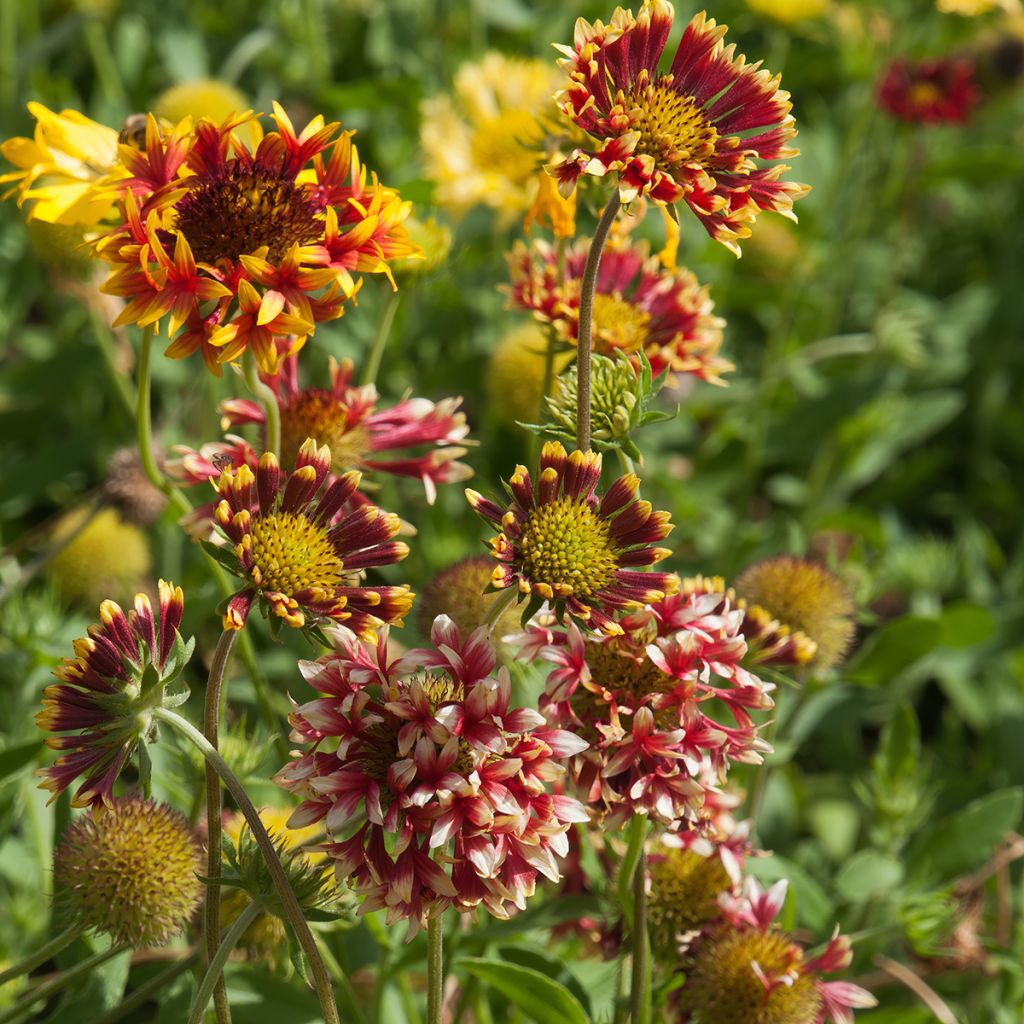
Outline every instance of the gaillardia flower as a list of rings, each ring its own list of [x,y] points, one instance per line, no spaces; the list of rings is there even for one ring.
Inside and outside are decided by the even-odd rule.
[[[93,121],[73,109],[55,113],[40,103],[32,102],[27,105],[37,123],[33,138],[14,137],[0,144],[0,153],[19,170],[0,175],[0,184],[15,183],[3,198],[16,195],[19,207],[30,203],[26,217],[54,224],[73,225],[95,225],[113,210],[115,195],[114,184],[128,174],[119,157],[118,131]]]
[[[758,764],[769,747],[759,736],[749,711],[770,709],[772,688],[741,665],[747,647],[738,632],[743,612],[730,608],[724,595],[673,594],[652,602],[618,621],[620,636],[585,635],[572,623],[564,632],[543,621],[533,623],[517,639],[521,657],[548,661],[555,666],[548,677],[542,709],[550,723],[573,731],[590,745],[569,761],[570,781],[580,796],[610,828],[640,810],[672,830],[688,822],[688,828],[718,838],[715,817],[705,805],[734,762]]]
[[[214,514],[214,522],[231,546],[227,550],[212,548],[226,567],[246,581],[242,589],[229,600],[223,619],[224,629],[241,629],[257,599],[278,620],[298,629],[327,621],[342,622],[362,637],[372,637],[376,628],[386,623],[398,623],[411,606],[413,596],[408,586],[360,586],[362,570],[401,561],[408,553],[408,546],[392,539],[401,527],[398,517],[367,503],[347,512],[346,507],[358,486],[362,475],[352,470],[326,483],[331,464],[331,450],[308,438],[297,454],[294,471],[284,476],[273,453],[262,454],[255,473],[246,465],[223,471],[216,485],[219,499]]]
[[[330,386],[326,388],[299,387],[297,359],[291,357],[283,359],[280,374],[264,379],[278,396],[281,430],[282,462],[293,463],[305,439],[311,437],[331,449],[330,482],[350,470],[415,478],[422,481],[429,503],[435,501],[437,485],[462,481],[472,476],[471,467],[457,460],[466,453],[468,427],[464,413],[460,411],[461,398],[448,398],[435,403],[423,398],[408,397],[387,408],[378,408],[379,397],[375,385],[353,385],[353,363],[330,360]],[[199,452],[181,447],[182,460],[174,469],[189,482],[198,483],[217,477],[226,459],[236,466],[246,464],[255,470],[257,459],[256,450],[240,436],[228,435],[225,443],[205,444]],[[262,405],[247,399],[233,398],[219,404],[223,428],[254,424],[265,428],[266,415]]]
[[[506,510],[471,489],[465,492],[472,507],[500,533],[490,542],[494,557],[501,563],[492,573],[492,585],[498,589],[515,585],[520,595],[552,602],[573,617],[612,635],[623,631],[609,613],[663,598],[678,586],[678,578],[670,573],[639,571],[671,555],[669,550],[650,546],[666,537],[673,527],[668,513],[652,511],[650,503],[638,499],[639,479],[631,473],[617,479],[600,500],[595,493],[601,476],[601,456],[593,452],[574,451],[569,456],[560,442],[545,442],[541,454],[539,475],[535,486],[526,467],[518,465],[506,488],[512,503]]]
[[[819,563],[786,555],[759,562],[745,570],[736,580],[735,588],[740,597],[788,627],[809,637],[816,647],[809,665],[819,672],[825,672],[839,663],[849,650],[856,632],[853,616],[855,605],[847,590],[836,576]]]
[[[628,355],[639,370],[638,352],[646,354],[655,377],[667,370],[673,379],[682,372],[721,385],[721,375],[734,367],[718,355],[725,321],[713,315],[713,304],[706,286],[701,286],[690,270],[664,270],[656,256],[650,256],[645,244],[609,244],[600,261],[593,308],[592,350],[608,356],[620,352]],[[563,276],[555,248],[541,239],[528,245],[517,243],[508,259],[511,279],[509,293],[513,306],[532,312],[537,320],[552,325],[560,341],[575,348],[578,336],[580,292],[591,240],[581,238],[567,252]]]
[[[156,616],[146,594],[136,595],[134,608],[127,616],[114,601],[104,601],[100,607],[100,625],[89,626],[88,637],[74,641],[75,659],[65,659],[53,672],[60,682],[43,690],[43,709],[35,718],[41,730],[69,735],[47,737],[46,745],[64,752],[53,765],[38,772],[45,780],[40,786],[53,792],[54,799],[77,779],[84,776],[71,804],[80,807],[110,802],[114,783],[140,742],[149,737],[151,712],[164,702],[166,687],[181,673],[191,656],[194,642],[185,643],[178,631],[185,605],[181,589],[159,581],[159,608]]]
[[[308,682],[323,695],[297,708],[290,717],[293,740],[307,745],[307,751],[280,770],[274,780],[303,799],[289,823],[296,828],[322,822],[331,840],[322,848],[333,859],[337,879],[351,879],[356,892],[365,897],[359,914],[385,908],[389,923],[407,918],[412,932],[449,905],[464,911],[482,904],[493,915],[506,917],[533,893],[538,873],[556,882],[559,877],[558,859],[567,854],[570,823],[586,821],[586,812],[574,799],[550,793],[550,785],[564,773],[560,760],[583,749],[583,742],[569,733],[544,727],[544,719],[535,709],[510,709],[511,682],[507,669],[498,670],[487,626],[464,639],[450,619],[440,615],[431,630],[432,648],[414,650],[399,660],[389,659],[386,633],[375,646],[342,636],[339,651],[300,666]]]
[[[982,98],[977,84],[974,63],[965,57],[933,59],[915,63],[903,58],[896,59],[888,67],[879,86],[879,103],[883,109],[894,117],[905,122],[923,124],[964,123]]]
[[[765,163],[795,156],[790,143],[796,134],[788,94],[779,89],[780,80],[722,44],[726,28],[699,12],[686,27],[668,72],[659,74],[658,66],[674,20],[674,8],[665,0],[645,0],[638,15],[618,7],[609,23],[577,21],[573,45],[559,48],[571,83],[557,96],[561,111],[594,140],[548,168],[568,195],[582,174],[618,174],[618,192],[624,203],[644,194],[665,205],[684,200],[712,237],[740,255],[738,240],[748,236],[758,212],[766,209],[793,218],[792,205],[808,191],[807,186],[780,180],[786,165]]]
[[[119,183],[123,224],[96,243],[96,254],[113,265],[103,290],[129,300],[115,324],[155,325],[167,318],[170,339],[186,328],[166,352],[177,359],[200,349],[209,369],[219,374],[219,364],[236,360],[249,348],[265,372],[276,373],[281,353],[276,339],[291,338],[288,351],[296,351],[319,322],[340,316],[345,302],[357,292],[360,273],[390,273],[389,262],[417,253],[402,225],[411,208],[396,192],[368,179],[347,131],[335,139],[338,127],[317,117],[298,135],[281,106],[274,104],[275,131],[263,136],[252,113],[238,114],[219,124],[202,118],[193,130],[190,118],[164,133],[150,114],[143,151],[124,145],[119,152],[131,176]],[[259,139],[254,146],[245,140],[246,133]]]
[[[70,922],[111,937],[115,943],[126,943],[136,949],[163,945],[180,933],[191,919],[204,889],[198,873],[202,870],[202,847],[193,828],[182,814],[166,805],[134,796],[113,801],[109,807],[81,816],[69,827],[54,856],[54,882],[57,905]]]
[[[428,176],[437,182],[437,203],[460,217],[477,204],[490,206],[507,220],[540,203],[533,215],[546,211],[553,220],[565,215],[566,200],[539,189],[543,162],[552,156],[550,137],[560,118],[552,97],[561,77],[547,60],[515,58],[491,51],[480,62],[463,64],[455,75],[453,94],[435,96],[423,102],[421,138]]]
[[[801,946],[773,923],[785,899],[786,881],[781,881],[764,893],[753,879],[748,879],[743,897],[720,896],[723,907],[721,918],[694,942],[683,962],[685,981],[675,994],[681,1024],[826,1024],[853,1024],[853,1010],[878,1005],[871,993],[852,983],[824,980],[822,975],[844,970],[852,960],[850,940],[835,933],[819,957],[809,958]]]

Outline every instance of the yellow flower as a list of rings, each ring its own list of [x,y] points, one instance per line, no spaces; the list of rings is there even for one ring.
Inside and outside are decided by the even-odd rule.
[[[773,19],[784,24],[791,24],[804,20],[818,17],[826,11],[830,4],[830,0],[747,0],[747,5],[749,9],[756,13]]]
[[[245,96],[236,87],[214,79],[198,79],[179,84],[164,91],[154,101],[153,110],[156,115],[175,125],[190,116],[195,121],[205,117],[218,124],[223,123],[233,114],[240,114],[251,107]]]
[[[33,138],[15,137],[0,144],[0,154],[19,169],[0,176],[0,184],[14,182],[3,198],[16,194],[19,206],[32,201],[26,218],[61,224],[97,224],[112,209],[114,196],[109,185],[128,175],[118,157],[118,131],[93,121],[73,109],[56,113],[39,103],[29,102],[28,109],[38,121]]]
[[[502,421],[511,424],[516,421],[537,422],[540,415],[548,335],[536,322],[528,321],[513,328],[502,337],[492,355],[487,374],[487,391],[490,405],[496,410]],[[562,351],[556,354],[553,370],[553,378],[572,360],[572,353]]]
[[[1008,11],[1019,10],[1020,6],[1018,0],[936,0],[937,9],[943,13],[972,17],[987,13],[997,9],[1002,9]]]
[[[428,175],[437,182],[437,202],[459,217],[479,203],[498,209],[506,223],[516,214],[526,213],[537,196],[538,172],[548,155],[545,150],[547,127],[559,118],[552,96],[561,79],[552,61],[514,58],[493,51],[477,63],[464,64],[456,74],[452,95],[438,95],[423,102],[421,137]]]

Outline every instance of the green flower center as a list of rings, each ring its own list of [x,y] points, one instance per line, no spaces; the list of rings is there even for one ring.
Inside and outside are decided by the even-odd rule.
[[[343,582],[343,561],[339,556],[325,529],[301,515],[284,513],[256,517],[251,524],[252,552],[255,564],[253,574],[259,573],[259,585],[264,590],[290,595],[309,587],[331,592]]]
[[[704,857],[690,850],[669,849],[663,859],[651,861],[651,897],[648,910],[651,941],[656,954],[667,961],[677,958],[679,937],[704,926],[721,914],[717,896],[731,888],[729,876],[718,857]]]
[[[540,154],[534,149],[542,133],[535,116],[526,109],[517,109],[481,120],[474,128],[470,144],[473,157],[477,166],[485,170],[500,173],[502,177],[514,182],[526,182],[540,166]]]
[[[281,462],[285,465],[292,465],[301,446],[307,438],[313,438],[320,444],[329,446],[331,453],[331,470],[339,475],[347,470],[360,467],[362,459],[371,449],[369,431],[361,424],[350,425],[347,407],[327,389],[306,389],[281,405]]]
[[[620,297],[604,293],[595,295],[593,311],[593,335],[596,340],[595,351],[606,353],[617,349],[629,354],[642,348],[649,338],[651,317],[649,313]]]
[[[593,595],[611,582],[618,566],[617,553],[610,535],[609,525],[586,503],[564,497],[538,507],[526,521],[520,541],[524,574],[531,582],[571,588],[574,595],[585,597]]]
[[[631,128],[641,134],[635,152],[649,155],[660,165],[672,166],[691,161],[702,163],[713,153],[718,136],[717,129],[706,118],[702,109],[693,98],[682,95],[672,87],[672,76],[663,76],[652,84],[636,87],[629,97]]]
[[[687,968],[685,984],[681,990],[681,1003],[691,1013],[694,1024],[814,1024],[821,1009],[821,999],[812,977],[798,973],[793,985],[779,984],[769,995],[751,966],[755,960],[769,978],[798,969],[802,958],[800,951],[783,932],[746,929],[723,929],[701,945],[700,952],[691,968]]]
[[[222,258],[237,263],[240,255],[251,254],[263,246],[268,247],[267,259],[274,264],[280,262],[293,244],[307,244],[322,238],[323,226],[318,207],[309,188],[263,170],[248,170],[234,162],[224,173],[199,179],[178,203],[176,228],[184,234],[197,261],[211,264]]]

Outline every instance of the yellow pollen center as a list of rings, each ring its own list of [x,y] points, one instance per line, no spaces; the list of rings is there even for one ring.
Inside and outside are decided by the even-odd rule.
[[[290,513],[255,517],[251,525],[252,553],[255,562],[253,573],[259,571],[261,589],[291,595],[308,587],[333,592],[344,580],[344,565],[326,531],[303,516]]]
[[[307,438],[313,438],[320,444],[329,446],[331,453],[331,470],[339,475],[347,470],[360,467],[363,458],[371,449],[369,431],[360,423],[350,425],[347,408],[331,392],[324,389],[307,389],[281,405],[281,462],[285,465],[292,464],[301,446]]]
[[[508,111],[499,115],[481,120],[474,128],[471,141],[471,149],[475,164],[487,171],[492,171],[512,181],[527,182],[540,166],[540,154],[536,149],[541,133],[537,120],[527,109]]]
[[[594,349],[601,354],[608,354],[617,349],[631,354],[641,349],[649,339],[651,317],[649,313],[621,297],[610,294],[596,294],[593,307],[593,325]]]
[[[909,91],[909,97],[912,104],[921,107],[934,104],[941,99],[942,95],[941,91],[933,82],[927,81],[918,81],[911,85]]]
[[[641,134],[635,152],[649,155],[660,165],[675,165],[693,161],[703,164],[714,151],[718,133],[693,97],[687,97],[672,88],[672,76],[663,76],[654,83],[636,88],[629,97],[631,128]]]
[[[586,503],[564,497],[540,506],[526,520],[520,541],[525,575],[532,583],[544,583],[554,587],[570,587],[575,595],[585,597],[592,595],[610,583],[618,566],[617,554],[607,522],[599,517]]]

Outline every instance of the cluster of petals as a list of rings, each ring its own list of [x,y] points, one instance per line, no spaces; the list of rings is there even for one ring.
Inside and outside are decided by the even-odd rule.
[[[435,403],[420,397],[407,397],[386,408],[378,408],[379,396],[374,384],[353,385],[354,367],[349,359],[339,363],[331,357],[329,368],[329,388],[299,387],[297,357],[283,358],[279,374],[263,378],[277,396],[282,434],[282,459],[290,462],[307,436],[329,446],[333,455],[328,483],[348,470],[421,479],[429,504],[434,502],[438,485],[462,481],[472,476],[472,468],[458,460],[465,454],[469,428],[460,407],[462,398],[447,398]],[[208,443],[197,450],[179,447],[180,459],[169,467],[184,483],[197,484],[217,478],[225,465],[257,467],[258,455],[253,445],[237,434],[227,434],[224,441]],[[265,429],[266,415],[262,405],[245,398],[230,398],[218,405],[224,430],[252,425]],[[369,501],[361,492],[356,492],[354,500]]]
[[[532,894],[539,874],[556,881],[560,877],[558,860],[567,854],[569,825],[588,819],[584,808],[570,797],[551,793],[551,785],[564,774],[562,759],[579,753],[585,744],[571,733],[548,727],[535,708],[510,708],[510,678],[506,668],[495,673],[496,659],[486,626],[463,639],[451,619],[439,615],[431,629],[432,648],[418,649],[391,661],[385,631],[375,647],[335,630],[340,647],[332,654],[301,666],[306,680],[323,696],[297,707],[290,717],[293,741],[306,745],[304,752],[275,775],[277,783],[303,799],[288,823],[294,828],[322,822],[330,839],[322,849],[334,860],[337,879],[348,879],[365,899],[360,913],[385,908],[389,922],[407,919],[413,932],[429,917],[450,906],[464,911],[479,905],[504,918]]]
[[[42,788],[52,791],[55,798],[79,778],[84,778],[71,803],[81,808],[110,802],[114,784],[139,742],[141,717],[160,703],[161,679],[167,671],[180,667],[174,651],[182,649],[178,630],[185,606],[182,589],[160,580],[157,612],[145,594],[136,595],[133,609],[126,614],[118,604],[108,599],[99,606],[100,623],[89,626],[88,636],[74,641],[75,658],[65,658],[53,673],[60,682],[43,690],[43,709],[35,718],[40,728],[51,734],[45,741],[49,747],[63,752],[53,765],[41,770]]]
[[[735,367],[719,355],[725,321],[714,315],[708,288],[700,285],[693,273],[684,268],[665,270],[657,256],[650,256],[645,243],[624,243],[610,245],[604,252],[598,269],[592,330],[592,349],[610,357],[620,351],[630,356],[639,369],[639,351],[646,355],[656,376],[667,370],[673,383],[677,374],[688,374],[712,383],[723,384],[722,375]],[[559,339],[575,348],[578,336],[580,295],[590,239],[579,239],[565,254],[563,270],[556,248],[543,240],[516,244],[509,258],[511,285],[509,295],[514,306],[529,311],[540,321],[553,326]]]
[[[672,573],[641,571],[671,555],[670,550],[651,546],[666,537],[673,527],[668,512],[654,512],[649,502],[638,499],[639,479],[632,473],[618,478],[600,499],[596,493],[601,474],[601,455],[589,451],[567,454],[562,444],[553,441],[544,443],[536,486],[525,466],[517,466],[506,488],[512,503],[505,509],[473,490],[466,490],[467,499],[480,516],[500,531],[491,541],[492,553],[499,563],[491,578],[496,589],[516,587],[520,595],[553,603],[559,610],[611,635],[623,630],[610,613],[658,600],[677,589],[679,579]]]
[[[211,372],[251,350],[265,372],[277,371],[281,339],[289,339],[289,351],[297,351],[319,322],[337,317],[359,288],[359,273],[390,273],[389,262],[418,254],[404,227],[411,205],[365,173],[351,140],[353,135],[317,117],[298,135],[282,108],[274,103],[275,130],[264,135],[251,112],[231,116],[220,125],[203,118],[193,127],[190,118],[164,133],[153,116],[148,116],[144,149],[122,144],[119,153],[129,176],[117,182],[122,224],[96,242],[96,254],[113,265],[103,290],[128,300],[115,324],[168,325],[169,356],[179,359],[199,350]]]
[[[535,620],[517,639],[521,657],[547,661],[555,666],[548,676],[542,708],[551,723],[577,730],[591,745],[569,762],[572,781],[586,803],[617,822],[640,809],[674,830],[684,825],[695,834],[718,838],[717,816],[733,806],[719,787],[732,763],[758,764],[769,747],[758,735],[751,711],[770,709],[772,684],[763,681],[742,665],[747,646],[739,632],[743,612],[730,607],[724,595],[671,594],[622,619],[620,636],[584,634],[572,623],[565,631]],[[730,714],[730,723],[710,716],[704,709],[710,700]]]
[[[594,140],[594,145],[579,148],[549,169],[568,193],[581,175],[617,173],[621,201],[630,202],[641,194],[668,205],[684,200],[712,237],[739,254],[737,240],[748,236],[758,212],[768,210],[793,218],[792,205],[808,191],[806,186],[780,180],[787,167],[775,161],[797,155],[790,143],[796,134],[788,94],[779,88],[780,80],[722,43],[726,28],[700,12],[687,24],[667,74],[657,69],[674,21],[674,8],[665,0],[645,0],[638,15],[618,7],[609,24],[578,20],[572,46],[559,47],[570,83],[558,96],[561,111]]]
[[[921,124],[964,123],[981,100],[981,92],[976,80],[975,67],[971,60],[961,57],[947,57],[914,62],[904,58],[896,58],[887,68],[879,86],[879,104],[890,115],[905,122]]]
[[[308,438],[297,454],[294,471],[283,474],[274,453],[263,453],[254,473],[247,464],[224,470],[216,482],[218,500],[213,522],[227,544],[217,552],[226,566],[245,581],[243,586],[227,603],[223,621],[224,629],[241,629],[257,599],[276,618],[297,629],[331,621],[344,624],[355,633],[371,639],[383,624],[399,623],[411,606],[413,596],[408,586],[361,586],[364,570],[394,563],[408,555],[408,546],[393,539],[401,527],[398,517],[371,504],[351,502],[362,478],[356,470],[327,481],[332,460],[330,450]]]
[[[767,997],[778,986],[792,986],[801,978],[811,979],[820,999],[821,1008],[815,1024],[823,1024],[830,1020],[835,1024],[853,1024],[853,1010],[874,1007],[878,1002],[871,993],[856,984],[843,981],[825,981],[821,975],[838,973],[849,967],[852,961],[852,944],[849,938],[840,934],[838,925],[823,952],[816,957],[807,957],[803,949],[789,936],[792,946],[792,965],[787,972],[767,972],[762,965],[753,960],[750,967],[763,986]],[[747,877],[741,895],[724,894],[720,897],[724,924],[735,929],[752,929],[762,933],[777,930],[776,919],[785,901],[788,883],[784,878],[765,891],[754,878]]]

